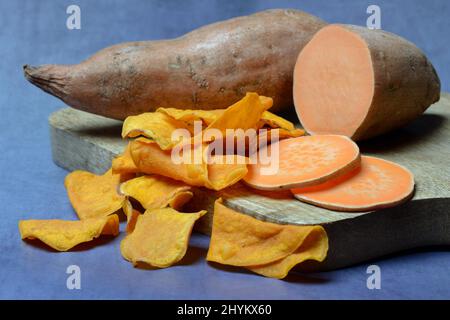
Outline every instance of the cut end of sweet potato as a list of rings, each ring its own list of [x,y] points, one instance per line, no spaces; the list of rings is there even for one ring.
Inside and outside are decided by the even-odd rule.
[[[294,189],[292,191],[295,197],[301,201],[325,208],[338,211],[359,212],[368,211],[395,206],[404,202],[412,197],[414,190],[414,178],[412,173],[405,168],[395,163],[374,157],[362,156],[361,161],[361,167],[347,174],[336,179],[330,180],[321,185],[310,187]]]
[[[337,135],[318,135],[314,136],[306,136],[297,138],[282,140],[269,146],[267,151],[263,148],[259,150],[260,160],[263,154],[269,154],[271,164],[260,162],[248,166],[249,171],[244,180],[246,184],[256,189],[265,190],[272,190],[289,189],[320,184],[330,179],[344,174],[358,167],[360,163],[360,154],[358,146],[348,137]],[[273,169],[268,171],[268,167]]]
[[[339,25],[330,25],[320,30],[302,51],[299,56],[294,71],[294,85],[293,94],[297,114],[304,128],[311,134],[338,134],[352,137],[365,119],[372,102],[375,81],[372,63],[371,53],[365,41],[357,34]]]

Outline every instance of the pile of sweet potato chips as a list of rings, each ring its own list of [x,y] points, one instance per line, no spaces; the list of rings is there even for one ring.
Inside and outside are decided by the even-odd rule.
[[[218,152],[211,153],[210,146],[218,141],[218,136],[227,137],[229,129],[259,129],[276,130],[280,139],[304,135],[303,130],[296,129],[292,123],[267,111],[272,105],[272,99],[249,92],[243,99],[224,110],[182,110],[170,108],[161,108],[154,112],[128,117],[123,124],[122,137],[131,139],[123,154],[113,159],[111,169],[99,176],[85,171],[74,171],[65,178],[65,185],[70,201],[79,219],[75,221],[55,220],[25,220],[18,222],[22,239],[38,239],[58,251],[66,251],[77,245],[103,235],[117,236],[119,232],[119,215],[123,213],[126,217],[126,235],[121,244],[121,251],[124,258],[135,265],[145,264],[158,268],[166,268],[179,262],[185,255],[188,249],[189,240],[194,224],[207,212],[181,213],[183,205],[190,201],[196,201],[192,188],[207,188],[218,191],[233,185],[247,175],[247,155]],[[321,226],[304,226],[280,225],[261,221],[227,208],[219,198],[215,204],[211,240],[207,260],[229,265],[243,267],[267,277],[284,278],[294,266],[306,260],[322,261],[326,257],[329,239]],[[190,161],[174,161],[173,154],[174,149],[189,150]],[[180,136],[174,136],[175,129],[185,134]],[[221,160],[226,156],[228,161],[206,161]],[[208,130],[217,133],[208,136]]]

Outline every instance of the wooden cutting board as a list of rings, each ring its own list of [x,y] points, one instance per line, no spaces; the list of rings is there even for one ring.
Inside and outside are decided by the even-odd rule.
[[[321,263],[305,263],[300,268],[304,270],[329,270],[347,266],[395,252],[418,247],[438,245],[450,245],[450,94],[443,93],[440,102],[434,105],[420,118],[408,126],[387,135],[359,144],[364,154],[373,155],[402,164],[414,173],[416,180],[416,191],[413,199],[403,205],[374,212],[356,213],[343,213],[318,208],[293,199],[289,193],[259,192],[240,184],[221,192],[215,192],[201,188],[195,190],[196,201],[189,204],[189,210],[208,209],[208,213],[198,226],[198,230],[206,234],[210,233],[213,201],[218,197],[222,197],[227,206],[260,219],[283,224],[311,225],[320,224],[327,230],[330,248],[327,259]],[[112,158],[121,153],[127,142],[120,139],[121,122],[69,108],[54,112],[49,119],[51,134],[53,159],[57,165],[69,170],[82,169],[97,173],[103,173],[110,167]]]

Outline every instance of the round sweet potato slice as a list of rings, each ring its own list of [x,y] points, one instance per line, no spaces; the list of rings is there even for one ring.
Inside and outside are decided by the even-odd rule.
[[[289,189],[317,185],[326,181],[344,174],[358,167],[360,163],[360,154],[358,146],[348,137],[336,135],[319,135],[315,136],[307,136],[279,141],[259,150],[259,158],[256,164],[252,164],[247,167],[249,171],[244,180],[246,184],[256,189],[265,190],[272,190]],[[265,154],[269,155],[271,164],[265,164],[261,160],[261,154]],[[269,166],[273,168],[270,173],[266,173]]]
[[[374,157],[361,156],[361,167],[341,177],[328,181],[321,185],[311,187],[301,188],[291,190],[295,197],[301,201],[332,210],[353,212],[366,211],[390,207],[403,203],[412,197],[414,190],[414,178],[412,173],[407,169],[402,166],[392,162]]]

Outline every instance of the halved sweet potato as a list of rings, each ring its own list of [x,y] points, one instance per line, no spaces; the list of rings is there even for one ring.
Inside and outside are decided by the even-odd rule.
[[[430,105],[439,100],[440,94],[440,81],[433,66],[420,49],[410,42],[396,35],[380,30],[370,30],[363,27],[348,25],[329,25],[320,30],[300,53],[294,71],[293,96],[297,114],[304,128],[311,134],[337,134],[349,136],[356,141],[373,137],[404,125],[421,115]]]

